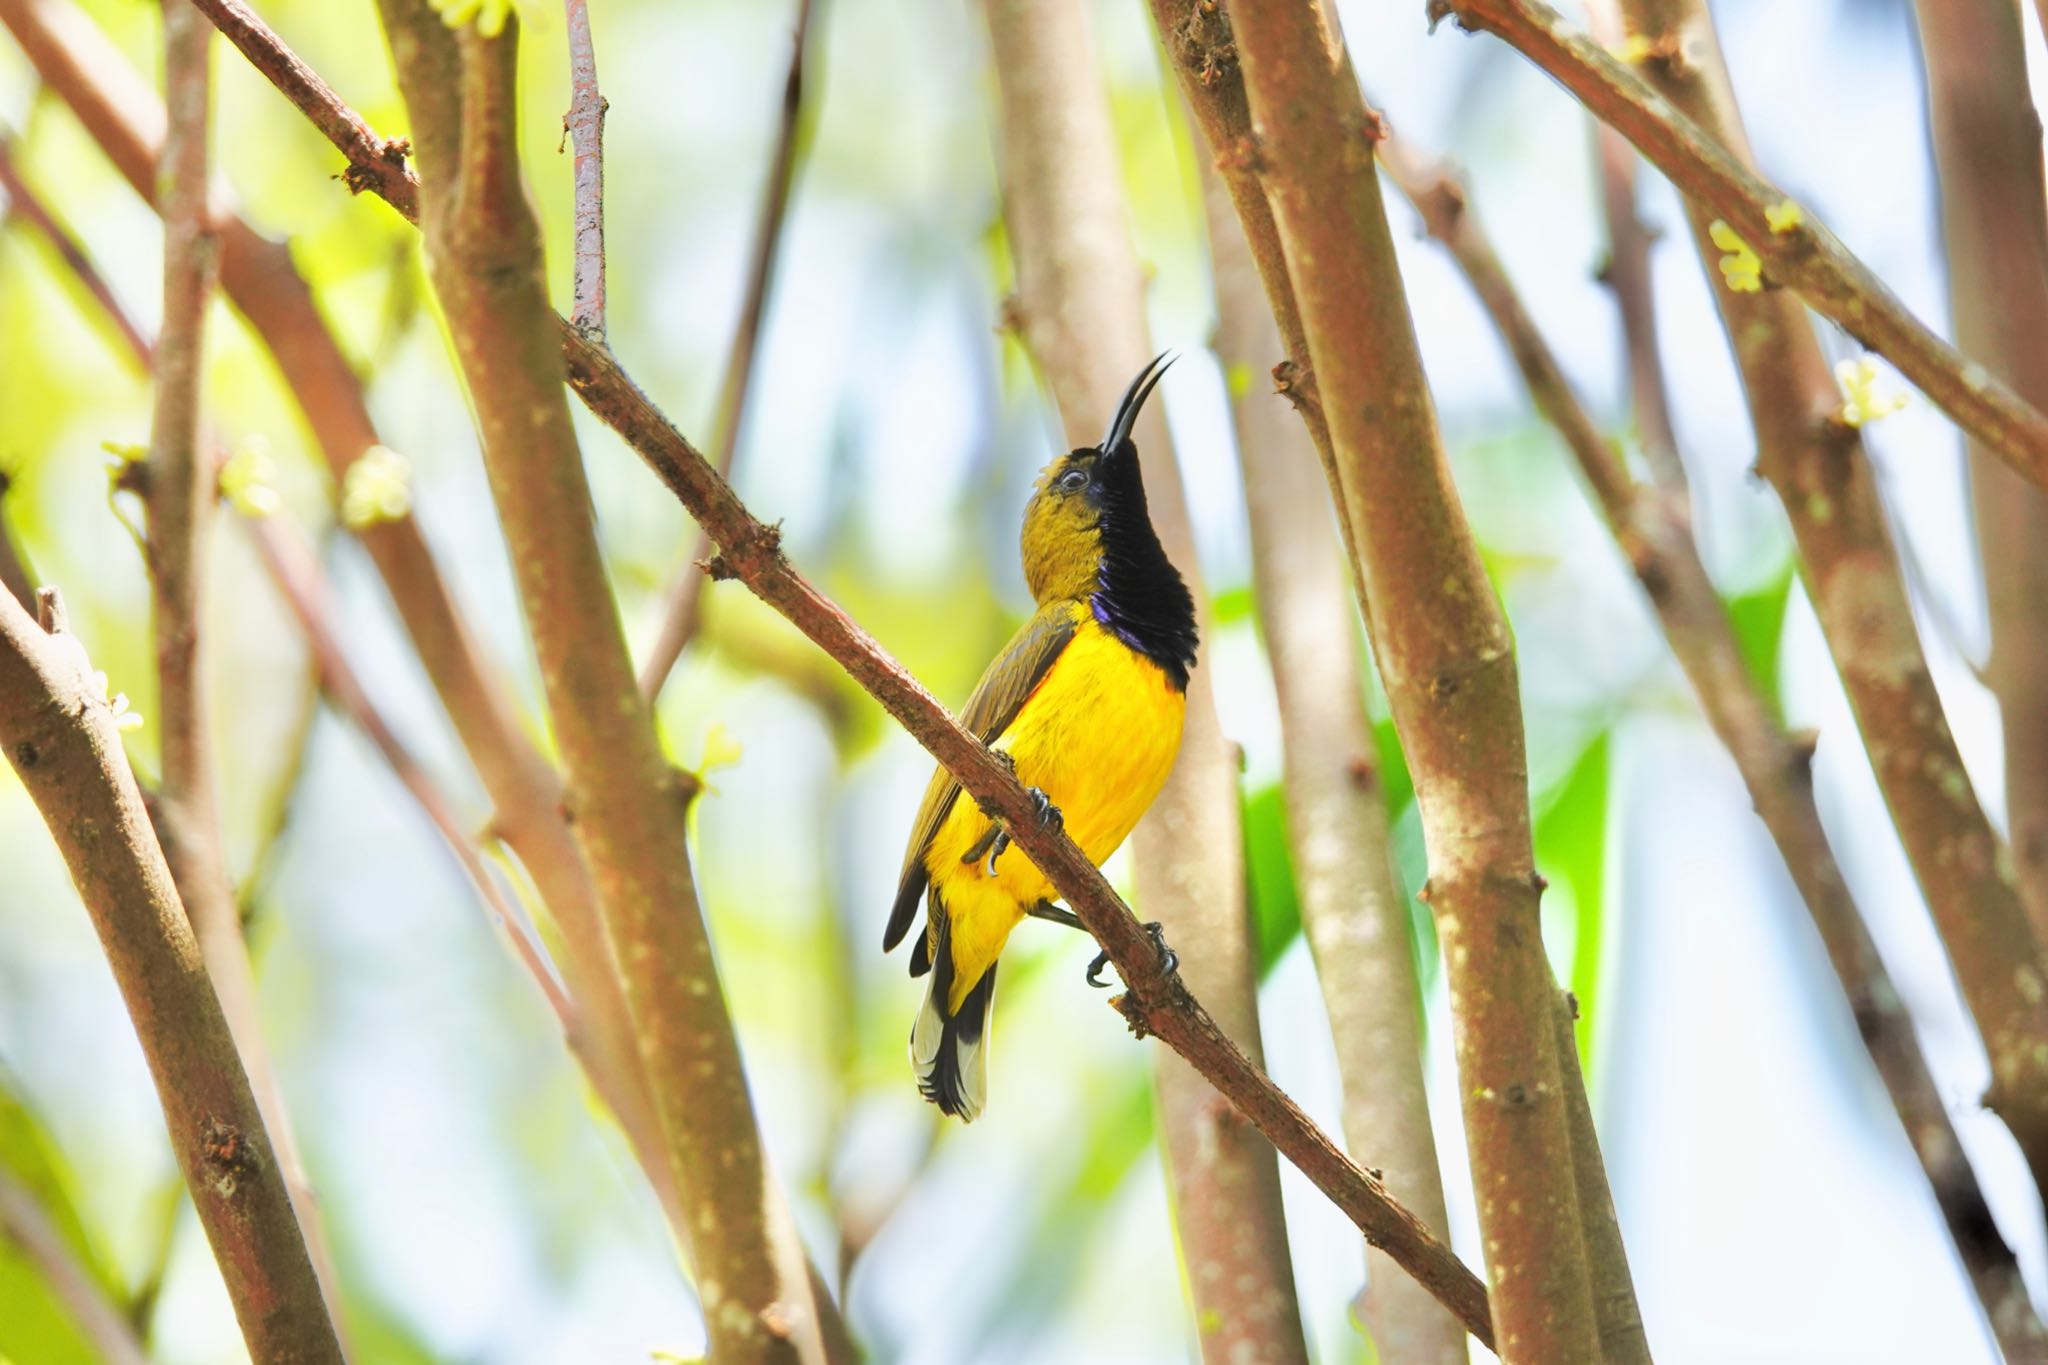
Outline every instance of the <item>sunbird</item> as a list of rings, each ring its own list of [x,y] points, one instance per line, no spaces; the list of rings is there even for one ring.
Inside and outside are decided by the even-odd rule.
[[[967,704],[962,722],[1010,766],[1030,793],[1042,822],[1059,825],[1098,866],[1116,851],[1162,788],[1180,745],[1187,685],[1199,643],[1194,602],[1151,525],[1132,428],[1173,356],[1163,352],[1131,381],[1098,447],[1074,449],[1045,466],[1025,511],[1021,542],[1023,568],[1037,609],[986,671]],[[986,1101],[988,1023],[998,958],[1011,932],[1028,915],[1082,929],[1079,918],[1051,903],[1056,890],[942,766],[933,773],[917,815],[884,938],[885,953],[904,939],[924,898],[927,924],[912,953],[910,975],[932,977],[910,1037],[910,1055],[920,1092],[945,1113],[971,1122]],[[1106,959],[1100,954],[1087,972],[1093,985]]]

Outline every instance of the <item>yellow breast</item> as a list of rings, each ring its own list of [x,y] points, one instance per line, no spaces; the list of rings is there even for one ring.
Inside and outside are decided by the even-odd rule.
[[[1185,698],[1161,669],[1101,628],[1084,604],[1076,604],[1077,633],[994,747],[1012,756],[1020,782],[1043,790],[1062,813],[1068,835],[1098,865],[1116,851],[1158,793],[1172,767],[1181,737]],[[996,876],[962,860],[988,830],[990,822],[969,799],[958,799],[929,847],[926,866],[949,915],[955,968],[952,1009],[995,960],[1010,932],[1033,904],[1057,894],[1019,849],[1011,848],[998,859]]]

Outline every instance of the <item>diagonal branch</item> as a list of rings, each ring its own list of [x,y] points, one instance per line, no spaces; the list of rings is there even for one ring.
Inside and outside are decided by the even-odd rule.
[[[0,1166],[0,1240],[12,1242],[40,1274],[53,1296],[66,1307],[77,1327],[107,1365],[145,1365],[146,1357],[135,1329],[110,1300],[99,1283],[73,1251],[30,1189]]]
[[[1842,419],[1840,398],[1804,308],[1784,291],[1734,292],[1714,267],[1719,251],[1710,238],[1707,207],[1690,204],[1695,240],[1738,364],[1759,446],[1758,471],[1779,495],[1797,544],[1803,577],[1890,812],[1989,1058],[1993,1082],[1986,1101],[2012,1132],[2040,1188],[2048,1187],[2048,964],[2018,897],[2010,853],[1993,830],[1967,776],[1918,637],[1894,541],[1859,429]],[[1717,135],[1735,159],[1747,159],[1748,146],[1705,0],[1623,0],[1627,26],[1655,51],[1684,51],[1685,61],[1660,61],[1651,68],[1667,99]]]
[[[341,1363],[341,1354],[269,1135],[122,748],[113,709],[77,638],[68,632],[56,592],[45,588],[38,600],[40,621],[31,618],[11,594],[0,593],[0,745],[53,835],[94,923],[156,1084],[171,1143],[254,1359]]]
[[[109,284],[88,257],[80,241],[62,225],[20,175],[9,139],[0,138],[0,188],[6,192],[8,212],[33,226],[60,258],[72,278],[98,304],[101,317],[119,328],[122,341],[131,354],[141,357],[144,370],[151,368],[150,347],[121,308]]]
[[[1227,1040],[1176,979],[1163,974],[1155,943],[1099,872],[1065,836],[1040,824],[1030,798],[1013,775],[863,630],[796,572],[779,550],[779,535],[750,512],[702,454],[665,418],[605,349],[591,345],[558,318],[556,331],[567,357],[569,384],[598,418],[616,431],[687,508],[719,548],[712,576],[738,579],[831,656],[962,783],[964,791],[1004,819],[1015,842],[1052,881],[1106,950],[1130,988],[1119,1004],[1135,1028],[1158,1036],[1188,1059],[1371,1240],[1435,1293],[1483,1344],[1493,1340],[1484,1286],[1370,1175],[1353,1163],[1257,1068]],[[314,96],[337,106],[340,101],[322,86]],[[268,34],[266,50],[283,46]]]
[[[751,250],[740,317],[719,391],[713,421],[716,466],[722,478],[731,479],[753,380],[767,298],[772,288],[780,242],[789,211],[799,144],[799,123],[805,100],[807,54],[815,0],[799,0],[790,63],[783,89],[778,127]],[[642,693],[651,700],[657,697],[679,658],[699,629],[705,576],[700,566],[711,548],[700,529],[665,599],[662,623],[639,676]]]
[[[2048,1352],[2048,1336],[2030,1305],[2015,1257],[2000,1236],[1917,1040],[1910,1016],[1849,893],[1823,831],[1810,779],[1811,749],[1784,731],[1743,659],[1731,624],[1691,538],[1684,509],[1663,490],[1637,485],[1583,407],[1550,346],[1526,311],[1457,182],[1391,138],[1382,148],[1382,165],[1456,261],[1509,347],[1538,410],[1557,429],[1639,579],[1710,724],[1729,752],[1805,903],[1861,1035],[1927,1179],[1988,1320],[2011,1360],[2032,1359]]]
[[[1707,218],[1725,221],[1762,259],[1769,278],[1798,292],[1805,302],[1890,362],[1963,429],[2036,486],[2048,487],[2048,418],[1978,363],[1938,337],[1806,208],[1774,225],[1769,215],[1791,201],[1763,179],[1682,103],[1661,95],[1632,70],[1540,0],[1429,0],[1432,21],[1452,16],[1462,28],[1491,32],[1527,56],[1585,104],[1595,116],[1624,134]],[[1693,36],[1679,31],[1647,60],[1652,67],[1683,68],[1703,59]]]

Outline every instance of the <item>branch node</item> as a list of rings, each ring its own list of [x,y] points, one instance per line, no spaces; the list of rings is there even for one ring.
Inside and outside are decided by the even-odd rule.
[[[59,590],[54,586],[44,586],[36,590],[37,621],[46,634],[56,635],[68,632],[68,612]]]

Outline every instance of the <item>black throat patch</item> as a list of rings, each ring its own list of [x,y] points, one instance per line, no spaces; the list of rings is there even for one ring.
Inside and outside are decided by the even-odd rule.
[[[1150,521],[1136,452],[1126,440],[1098,485],[1100,553],[1096,590],[1089,599],[1095,620],[1123,642],[1161,667],[1177,688],[1184,691],[1197,655],[1198,635],[1194,605],[1184,581],[1167,556]]]

